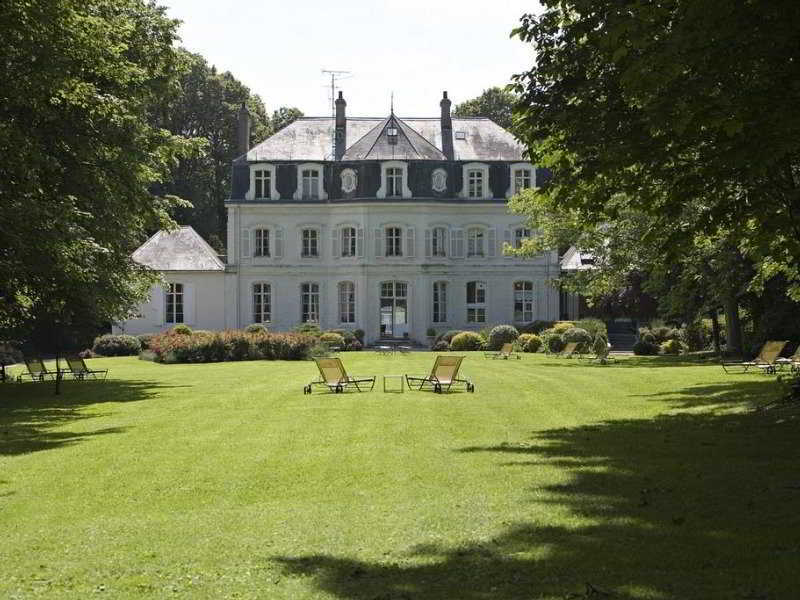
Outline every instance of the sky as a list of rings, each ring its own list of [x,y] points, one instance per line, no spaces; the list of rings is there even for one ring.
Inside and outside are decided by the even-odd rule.
[[[383,116],[388,114],[392,92],[396,115],[407,117],[438,117],[442,91],[446,89],[454,105],[478,95],[487,88],[508,83],[513,74],[529,69],[533,62],[532,47],[508,36],[522,14],[541,10],[536,1],[507,0],[473,1],[404,0],[399,2],[344,0],[261,1],[249,0],[159,0],[167,8],[170,17],[184,21],[180,28],[181,45],[202,55],[220,71],[228,70],[263,99],[269,112],[281,106],[296,106],[309,116],[330,116],[330,75],[322,74],[322,69],[351,71],[336,83],[347,101],[348,116]]]

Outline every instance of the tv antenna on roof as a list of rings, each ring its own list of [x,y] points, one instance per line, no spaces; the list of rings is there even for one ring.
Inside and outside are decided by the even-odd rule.
[[[336,88],[336,82],[340,80],[349,78],[352,74],[350,71],[342,70],[338,70],[322,69],[321,72],[325,75],[330,75],[330,100],[332,121],[331,130],[332,147],[331,152],[331,157],[335,156],[335,151],[336,139],[334,131],[335,127],[335,118],[336,114],[335,110]]]

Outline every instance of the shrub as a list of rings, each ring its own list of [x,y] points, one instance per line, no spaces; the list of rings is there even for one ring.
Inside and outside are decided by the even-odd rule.
[[[682,349],[682,344],[677,340],[673,339],[669,339],[660,345],[660,349],[663,354],[672,355],[677,355],[681,353]]]
[[[592,339],[595,339],[599,333],[607,338],[607,329],[606,325],[602,320],[595,318],[585,318],[577,321],[576,320],[575,327],[586,330],[588,332]]]
[[[544,346],[547,351],[551,353],[557,353],[563,350],[565,343],[562,336],[553,329],[544,331],[541,337]]]
[[[449,345],[454,337],[462,332],[459,330],[449,330],[439,334],[435,341],[434,345],[439,342],[442,341],[446,342]]]
[[[554,321],[536,320],[526,325],[521,326],[517,329],[522,333],[526,333],[539,334],[548,329],[552,328],[554,324]]]
[[[708,325],[702,321],[696,321],[686,325],[683,331],[683,340],[687,346],[689,351],[697,351],[706,349],[711,344],[712,333],[710,323]]]
[[[454,351],[469,351],[480,350],[483,345],[483,338],[477,333],[469,331],[464,331],[454,336],[450,343],[450,349]]]
[[[445,351],[449,351],[450,347],[449,343],[443,340],[440,341],[436,342],[435,342],[432,348],[433,351],[440,352]]]
[[[188,336],[174,334],[170,332],[153,336],[150,349],[158,362],[174,363],[201,362],[212,362],[255,359],[279,360],[298,360],[306,358],[314,339],[308,336],[293,334],[248,333],[242,330],[237,331],[213,332]]]
[[[355,336],[362,344],[363,346],[365,333],[363,329],[358,328],[353,331]]]
[[[489,350],[500,350],[505,343],[515,342],[520,335],[518,330],[514,327],[510,325],[498,325],[490,330],[487,338],[487,346]]]
[[[149,333],[151,334],[141,334],[136,336],[140,343],[141,349],[145,350],[149,349],[150,340],[157,334]]]
[[[268,330],[263,324],[254,323],[249,325],[245,328],[245,332],[253,334],[258,333],[266,333]]]
[[[319,337],[320,342],[327,344],[330,347],[334,346],[343,347],[345,344],[345,339],[341,334],[333,332],[325,332]]]
[[[594,338],[584,329],[573,327],[563,333],[563,338],[565,343],[576,342],[580,343],[591,344]]]
[[[171,330],[172,333],[182,335],[192,335],[192,329],[188,325],[182,324],[178,324],[173,326]]]
[[[23,362],[23,353],[17,348],[15,343],[9,342],[4,342],[0,344],[0,363],[7,365],[19,363]]]
[[[157,362],[157,355],[153,351],[149,350],[144,350],[138,354],[139,359],[153,362]]]
[[[319,337],[321,335],[321,331],[318,325],[313,323],[304,323],[299,325],[294,328],[294,332],[301,334],[315,337]]]
[[[650,344],[655,345],[656,343],[656,339],[652,332],[646,330],[640,330],[640,341]]]
[[[604,364],[606,363],[606,357],[608,353],[608,339],[602,334],[598,334],[592,343],[591,348],[595,356],[599,358],[601,363]]]
[[[343,338],[345,346],[351,342],[356,339],[357,339],[355,334],[352,330],[346,329],[333,329],[324,333],[332,333],[340,335]]]
[[[538,352],[542,345],[542,338],[534,334],[524,334],[528,336],[525,340],[523,347],[524,352],[533,353]]]
[[[559,321],[554,324],[552,328],[555,332],[555,333],[562,334],[568,330],[575,327],[574,323],[570,321]]]
[[[657,355],[659,352],[659,346],[654,343],[648,342],[641,339],[635,343],[633,347],[633,351],[635,355],[642,356]]]
[[[88,359],[95,358],[95,354],[93,353],[91,349],[87,349],[83,350],[78,353],[78,357],[84,359]]]
[[[125,334],[119,335],[107,334],[95,338],[92,349],[95,354],[106,356],[133,356],[138,355],[141,350],[141,344],[138,338],[134,336]]]

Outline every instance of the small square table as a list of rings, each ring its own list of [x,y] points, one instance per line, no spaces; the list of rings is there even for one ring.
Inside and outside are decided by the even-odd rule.
[[[383,391],[404,393],[404,386],[405,384],[404,375],[383,375]],[[393,389],[387,390],[387,380],[395,380],[399,381],[400,385],[399,390]]]

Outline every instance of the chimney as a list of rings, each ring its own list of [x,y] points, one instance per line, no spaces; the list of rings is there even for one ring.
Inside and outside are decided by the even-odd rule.
[[[339,95],[335,102],[335,160],[340,161],[347,147],[346,138],[346,113],[345,115],[346,102],[343,97],[343,93],[339,90]]]
[[[250,114],[244,102],[243,102],[238,112],[238,129],[237,134],[238,154],[241,155],[245,154],[249,151],[250,145]]]
[[[441,113],[441,125],[442,147],[442,152],[448,160],[454,160],[453,138],[452,123],[450,112],[451,102],[448,98],[447,91],[444,91],[442,100],[440,101]]]

